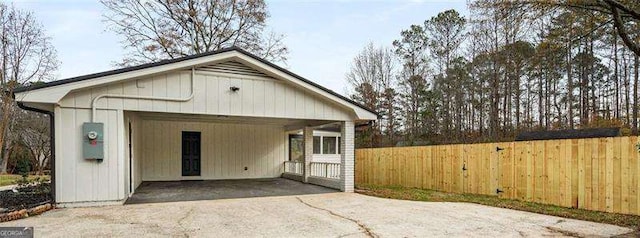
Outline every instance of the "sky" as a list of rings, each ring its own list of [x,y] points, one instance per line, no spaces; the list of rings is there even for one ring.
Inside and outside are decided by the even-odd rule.
[[[307,0],[301,1],[282,0],[267,2],[270,15],[267,24],[271,31],[285,35],[284,43],[290,51],[286,65],[279,64],[293,72],[339,93],[346,94],[349,90],[344,76],[348,71],[353,58],[370,42],[376,45],[391,46],[392,41],[399,38],[400,31],[414,24],[420,24],[440,12],[449,9],[454,9],[464,14],[467,13],[465,0],[409,0],[365,1],[332,0],[318,1]],[[108,30],[102,16],[105,9],[98,1],[82,0],[20,0],[13,3],[19,8],[33,12],[44,27],[58,53],[61,64],[57,73],[57,79],[61,79],[114,69],[114,63],[122,59],[125,52],[120,43],[121,38]]]

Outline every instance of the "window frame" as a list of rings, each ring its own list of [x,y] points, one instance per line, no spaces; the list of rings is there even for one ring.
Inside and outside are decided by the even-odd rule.
[[[337,140],[338,136],[323,136],[322,139],[322,154],[338,154],[337,147]],[[333,144],[333,153],[330,152],[331,144]],[[333,143],[329,143],[332,142],[329,140],[333,140]]]
[[[316,149],[314,145],[313,151],[313,155],[340,155],[341,153],[340,149],[341,149],[340,143],[341,141],[341,136],[337,135],[314,135],[313,138],[319,137],[320,139],[319,147],[318,149],[319,153],[316,153]],[[336,138],[335,143],[336,153],[324,153],[324,139],[325,137],[329,137]]]
[[[313,154],[322,154],[322,146],[323,140],[322,136],[313,136],[312,142],[313,146],[312,151]],[[316,139],[316,138],[320,138],[319,139],[318,147],[317,148],[315,147]],[[316,148],[317,150],[318,153],[316,153]]]

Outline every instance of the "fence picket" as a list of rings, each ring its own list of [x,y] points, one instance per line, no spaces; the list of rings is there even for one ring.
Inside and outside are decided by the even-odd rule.
[[[484,194],[569,207],[576,207],[594,210],[640,215],[640,165],[637,145],[638,137],[616,137],[610,138],[578,139],[497,143],[424,146],[404,148],[387,148],[357,149],[356,154],[356,184],[397,185],[438,190],[447,192]],[[334,173],[332,168],[325,165],[324,172],[327,177]],[[504,192],[497,195],[498,189]]]

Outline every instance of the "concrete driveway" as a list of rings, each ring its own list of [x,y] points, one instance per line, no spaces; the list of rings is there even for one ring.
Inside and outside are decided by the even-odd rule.
[[[609,225],[568,219],[466,203],[437,203],[394,200],[344,193],[328,193],[324,194],[272,197],[267,197],[127,205],[103,207],[58,209],[36,217],[0,224],[0,226],[35,226],[36,237],[105,237],[109,236],[148,237],[168,236],[179,237],[502,237],[579,236],[602,237],[628,233],[630,229]]]
[[[337,190],[282,178],[267,178],[265,179],[247,179],[225,180],[182,181],[150,182],[143,182],[136,190],[132,197],[127,200],[127,204],[170,202],[241,198],[279,196],[301,195],[308,194],[333,193],[337,192]]]

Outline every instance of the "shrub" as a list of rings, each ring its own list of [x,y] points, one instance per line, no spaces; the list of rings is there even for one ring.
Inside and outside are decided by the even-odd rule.
[[[29,160],[25,158],[21,158],[23,159],[18,160],[16,166],[16,172],[24,177],[26,177],[31,170],[31,165]]]

